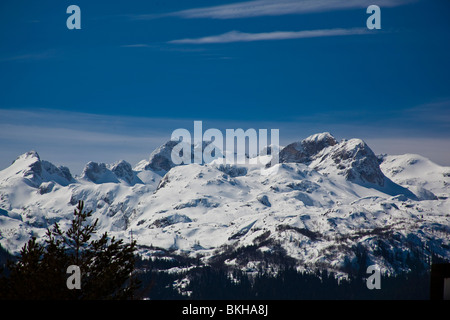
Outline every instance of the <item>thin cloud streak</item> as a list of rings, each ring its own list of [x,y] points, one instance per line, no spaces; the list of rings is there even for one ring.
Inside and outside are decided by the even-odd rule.
[[[127,48],[147,48],[151,47],[150,45],[146,44],[132,44],[128,45],[123,45],[120,47]]]
[[[171,125],[179,125],[186,122],[167,119],[144,119],[146,118],[90,114],[42,109],[38,110],[10,110],[0,109],[0,170],[6,168],[19,155],[31,150],[37,151],[43,159],[58,165],[68,166],[73,173],[79,174],[87,162],[92,161],[111,163],[121,160],[126,160],[132,165],[148,157],[155,148],[170,139]]]
[[[215,19],[232,19],[247,18],[265,16],[277,16],[291,14],[302,14],[340,10],[359,9],[366,8],[374,2],[371,0],[305,0],[301,1],[297,0],[256,0],[223,5],[201,8],[188,9],[160,15],[150,14],[134,15],[132,18],[136,20],[144,20],[170,16],[188,19],[204,18]],[[379,0],[375,3],[381,7],[396,7],[416,1],[417,0]]]
[[[379,117],[374,114],[373,119],[366,123],[351,117],[350,114],[317,114],[301,118],[292,118],[288,121],[254,121],[242,120],[157,118],[127,117],[116,115],[104,115],[42,109],[36,110],[14,110],[0,109],[0,170],[4,169],[21,154],[33,149],[37,151],[43,159],[50,161],[57,165],[67,165],[73,173],[80,173],[88,161],[111,163],[124,159],[133,165],[141,160],[146,159],[153,150],[170,139],[171,132],[178,128],[184,128],[193,133],[193,120],[203,120],[203,132],[209,128],[216,128],[220,130],[241,128],[245,130],[249,128],[280,129],[280,144],[285,145],[302,139],[312,134],[327,131],[332,133],[336,138],[363,138],[376,153],[418,153],[441,165],[450,165],[448,154],[450,143],[448,128],[436,131],[437,124],[434,119],[424,117],[425,110],[442,110],[449,104],[447,99],[409,109],[424,111],[416,113],[410,112],[409,118],[405,122],[405,113],[399,112]],[[365,115],[363,119],[368,119],[371,115]]]
[[[19,54],[10,56],[0,57],[0,62],[5,62],[24,61],[37,61],[49,59],[56,57],[56,53],[52,50],[51,50],[43,52],[35,53]]]
[[[169,41],[169,43],[176,44],[202,44],[221,43],[246,42],[272,40],[284,40],[293,39],[310,38],[323,37],[338,36],[355,35],[368,34],[367,29],[363,28],[344,29],[338,28],[336,29],[306,30],[307,31],[280,31],[261,33],[246,33],[238,31],[233,31],[218,35],[199,38],[187,39],[182,39]]]

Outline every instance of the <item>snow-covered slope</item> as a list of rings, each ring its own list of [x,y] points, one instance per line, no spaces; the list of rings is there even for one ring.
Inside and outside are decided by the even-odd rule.
[[[311,269],[322,268],[343,272],[360,267],[362,255],[367,263],[376,263],[387,271],[396,272],[409,269],[407,261],[413,256],[424,260],[434,254],[450,261],[450,231],[449,168],[439,166],[422,157],[409,155],[377,157],[363,141],[358,139],[338,141],[329,133],[321,133],[286,146],[279,153],[280,163],[266,169],[266,175],[260,174],[265,162],[257,165],[223,165],[216,161],[204,164],[175,165],[169,157],[175,143],[168,142],[153,152],[150,157],[133,167],[124,161],[111,165],[88,162],[80,177],[73,178],[67,168],[58,168],[40,159],[35,151],[20,156],[10,167],[0,171],[0,244],[11,252],[17,253],[30,236],[43,234],[48,226],[57,221],[65,227],[78,200],[84,200],[86,208],[94,210],[93,218],[99,218],[101,231],[128,239],[131,230],[144,255],[152,253],[145,248],[152,246],[203,257],[206,263],[220,255],[241,248],[254,248],[255,253],[244,261],[230,254],[224,263],[251,269],[265,264],[257,256],[280,252],[296,261],[299,268]]]
[[[427,200],[432,200],[437,198],[444,199],[449,198],[450,186],[450,168],[439,166],[423,156],[412,154],[407,154],[403,155],[386,155],[379,158],[382,160],[380,167],[388,178],[409,189],[417,195],[420,199]]]

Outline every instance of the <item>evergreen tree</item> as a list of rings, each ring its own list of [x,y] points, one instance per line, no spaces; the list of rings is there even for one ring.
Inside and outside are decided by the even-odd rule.
[[[92,211],[86,212],[84,208],[84,204],[81,200],[74,211],[74,216],[70,228],[64,233],[56,222],[52,229],[47,230],[45,243],[39,244],[34,237],[23,247],[17,261],[8,263],[9,276],[0,278],[0,298],[7,299],[127,299],[133,298],[133,291],[138,288],[139,282],[132,274],[135,263],[134,251],[136,243],[132,242],[128,244],[114,238],[110,239],[106,233],[96,240],[90,240],[96,231],[98,219],[91,224],[87,223],[88,218],[92,216]],[[77,265],[81,271],[81,289],[68,289],[66,282],[70,274],[65,273],[70,265]]]

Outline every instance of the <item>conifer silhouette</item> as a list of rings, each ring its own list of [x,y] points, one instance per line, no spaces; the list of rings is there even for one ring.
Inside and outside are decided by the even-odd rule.
[[[38,243],[34,236],[24,245],[16,262],[8,262],[9,276],[1,278],[0,285],[0,298],[7,299],[86,299],[90,300],[105,299],[133,299],[133,292],[139,287],[139,281],[132,275],[135,264],[135,256],[136,242],[124,243],[122,239],[109,238],[106,232],[96,240],[91,240],[96,231],[98,220],[89,225],[88,220],[92,215],[92,211],[84,211],[84,201],[79,201],[78,205],[74,211],[74,216],[70,228],[64,232],[56,222],[52,228],[47,229],[46,238],[43,244]],[[81,289],[67,289],[66,281],[70,274],[65,273],[69,265],[77,265],[81,271]]]

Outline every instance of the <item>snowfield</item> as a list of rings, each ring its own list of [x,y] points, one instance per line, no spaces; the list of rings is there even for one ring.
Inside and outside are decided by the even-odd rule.
[[[139,252],[144,256],[152,255],[149,246],[200,257],[206,263],[218,255],[242,248],[253,248],[252,258],[244,259],[230,255],[224,262],[252,272],[264,263],[257,255],[281,252],[287,257],[294,259],[298,268],[304,270],[323,268],[342,273],[361,264],[362,254],[367,264],[378,264],[385,272],[394,273],[408,270],[410,259],[417,258],[426,264],[433,255],[450,261],[450,167],[442,167],[419,155],[392,155],[376,156],[363,140],[355,139],[338,141],[328,133],[321,133],[284,147],[279,154],[280,163],[266,170],[274,174],[262,175],[261,169],[268,160],[259,165],[224,165],[218,160],[203,164],[174,165],[170,158],[170,151],[174,143],[168,142],[153,152],[148,160],[143,160],[134,167],[123,160],[111,165],[89,162],[79,177],[73,177],[67,167],[58,167],[41,159],[36,152],[31,151],[18,157],[10,167],[0,171],[0,245],[16,255],[31,236],[41,237],[55,221],[64,228],[69,222],[74,209],[79,200],[84,200],[86,209],[93,210],[93,219],[99,219],[99,235],[103,232],[129,240],[131,235],[140,247]]]

